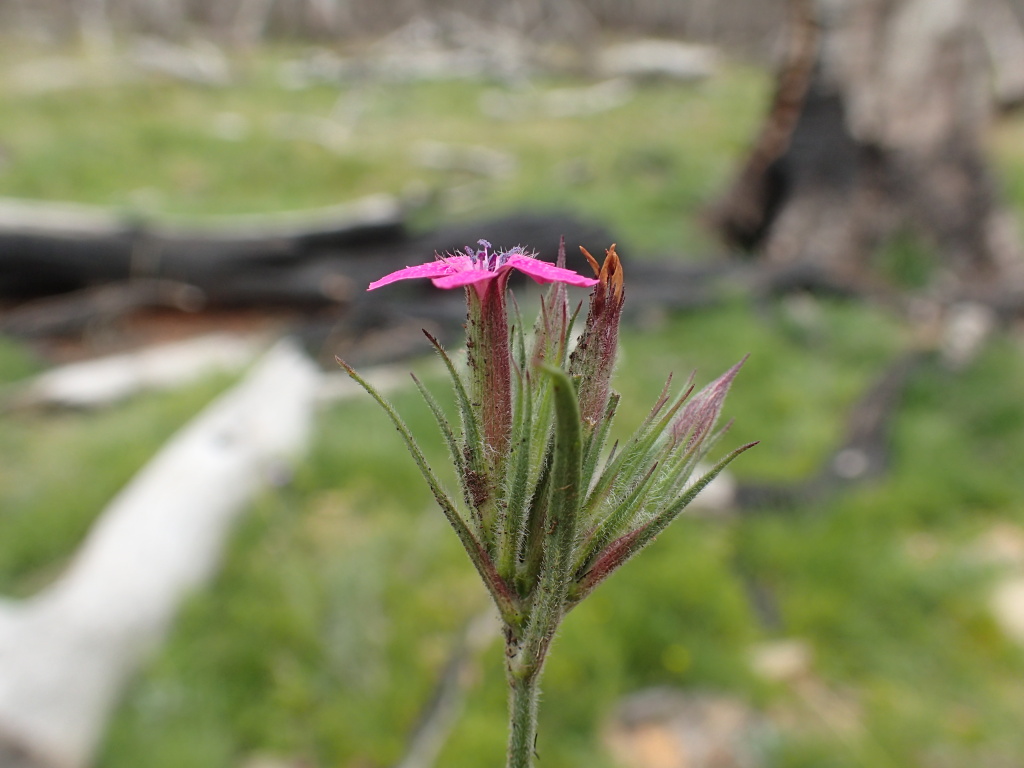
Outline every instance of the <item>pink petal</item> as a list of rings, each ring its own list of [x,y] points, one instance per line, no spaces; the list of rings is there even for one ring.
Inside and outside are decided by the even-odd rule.
[[[368,286],[367,290],[373,290],[400,280],[426,278],[440,278],[462,270],[471,265],[469,256],[454,256],[439,259],[420,265],[404,268],[389,274],[373,282]]]
[[[585,277],[571,270],[559,267],[550,263],[524,256],[512,255],[506,264],[528,275],[539,283],[559,282],[574,286],[587,287],[595,285],[599,282],[597,279]]]
[[[440,277],[434,278],[433,283],[436,287],[444,289],[451,289],[488,281],[494,278],[504,270],[500,269],[495,271],[477,268],[470,268],[463,271],[453,273]]]

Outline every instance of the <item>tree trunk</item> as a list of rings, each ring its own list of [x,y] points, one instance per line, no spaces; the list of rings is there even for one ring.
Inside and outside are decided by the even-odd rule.
[[[965,282],[994,285],[1021,278],[1022,258],[1015,230],[999,198],[981,146],[993,104],[982,19],[1019,19],[1001,0],[793,0],[787,59],[777,79],[775,97],[760,134],[736,182],[712,212],[712,222],[731,245],[753,251],[772,264],[816,263],[841,276],[866,277],[872,256],[891,235],[910,230],[932,245],[944,269]]]

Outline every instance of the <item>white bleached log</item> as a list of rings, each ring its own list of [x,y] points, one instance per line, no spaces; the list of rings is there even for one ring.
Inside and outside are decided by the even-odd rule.
[[[51,586],[29,600],[0,602],[0,764],[45,768],[83,768],[88,765],[126,678],[162,640],[182,599],[213,575],[231,524],[266,480],[306,445],[321,376],[310,360],[286,341],[273,348],[241,383],[216,401],[171,440],[105,510],[64,574]]]
[[[424,377],[444,373],[439,359],[435,358],[421,359],[411,363],[404,363],[380,365],[367,370],[361,370],[359,374],[384,396],[412,384],[411,374],[414,369],[419,377]],[[343,371],[340,370],[323,375],[318,395],[319,402],[324,405],[365,395],[363,388]],[[464,358],[466,352],[460,349],[449,353],[456,359]]]
[[[14,405],[23,407],[43,405],[79,408],[92,408],[108,405],[148,389],[172,389],[197,380],[213,372],[233,372],[241,369],[254,359],[262,343],[258,338],[217,333],[177,342],[157,345],[129,352],[66,365],[51,369],[31,380],[14,398]]]

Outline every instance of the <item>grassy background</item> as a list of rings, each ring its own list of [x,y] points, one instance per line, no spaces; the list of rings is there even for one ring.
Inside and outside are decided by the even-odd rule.
[[[5,114],[0,141],[9,160],[0,174],[0,195],[97,203],[137,213],[194,214],[265,211],[325,205],[377,192],[404,194],[457,186],[473,180],[465,172],[426,170],[416,162],[417,147],[424,141],[480,146],[512,155],[519,171],[482,192],[475,188],[461,215],[475,216],[520,205],[574,207],[610,223],[632,247],[692,253],[694,243],[708,244],[690,214],[719,188],[754,126],[765,98],[765,79],[755,71],[736,69],[706,85],[691,87],[653,84],[639,90],[627,107],[592,117],[567,119],[528,114],[498,120],[483,117],[478,103],[487,93],[522,98],[524,92],[495,83],[444,82],[324,85],[293,91],[279,84],[283,55],[238,61],[239,83],[229,90],[211,90],[170,81],[148,80],[109,85],[111,64],[86,57],[75,62],[89,88],[26,94],[19,78],[0,86],[0,110]],[[282,139],[282,134],[306,131],[310,119],[334,121],[333,152],[312,140]],[[537,89],[586,84],[563,80],[538,81]],[[219,125],[234,126],[235,139],[218,138]],[[23,54],[1,53],[11,71]]]
[[[801,726],[783,732],[771,750],[772,766],[1010,766],[1024,751],[1024,654],[1000,633],[985,605],[999,570],[973,555],[975,540],[998,523],[1024,527],[1024,402],[1019,395],[1024,363],[1019,337],[1002,333],[968,369],[955,375],[932,363],[914,376],[894,426],[892,471],[885,479],[823,504],[736,520],[683,519],[567,619],[547,671],[539,750],[547,766],[608,766],[598,729],[618,698],[642,686],[667,684],[730,693],[768,713],[797,711]],[[239,61],[238,87],[213,90],[154,80],[105,84],[106,65],[84,54],[76,61],[95,84],[67,92],[26,92],[0,76],[0,195],[87,202],[158,215],[280,210],[333,203],[369,193],[445,189],[472,181],[465,174],[421,169],[412,159],[419,140],[475,144],[511,153],[519,165],[513,177],[481,187],[456,210],[426,209],[421,219],[477,216],[522,205],[571,207],[607,223],[628,259],[657,252],[695,259],[714,247],[696,223],[700,209],[728,179],[765,103],[768,79],[756,71],[734,66],[700,87],[648,84],[627,107],[590,118],[492,120],[481,115],[477,100],[497,83],[433,83],[284,89],[277,82],[278,52]],[[291,486],[265,494],[239,528],[214,586],[188,603],[169,643],[137,679],[116,717],[98,763],[103,768],[237,766],[258,753],[308,760],[313,766],[379,767],[395,762],[463,624],[486,607],[486,597],[384,416],[361,402],[336,405],[323,414],[315,446]],[[738,303],[682,316],[645,315],[645,326],[627,331],[617,385],[624,395],[619,426],[628,430],[650,405],[669,370],[709,380],[748,352],[752,353],[726,408],[737,423],[728,443],[763,440],[734,466],[742,478],[786,483],[812,474],[843,433],[846,411],[883,367],[911,343],[901,320],[876,307],[814,300],[755,307]],[[58,572],[103,504],[169,435],[229,382],[220,378],[172,394],[148,395],[104,413],[0,415],[0,594],[28,595]],[[466,708],[438,764],[453,768],[501,764],[505,733],[500,648],[485,653]],[[761,640],[802,637],[815,650],[814,675],[835,696],[853,703],[856,725],[842,729],[787,688],[756,679],[748,655]],[[338,149],[278,136],[279,115],[328,116],[358,114]],[[1024,211],[1023,122],[998,125],[993,145],[1016,211]],[[43,365],[26,349],[0,338],[0,384],[17,381]],[[394,398],[417,432],[434,434],[429,415],[413,391]],[[748,597],[750,583],[774,595],[780,624],[764,625]],[[916,246],[901,245],[889,262],[915,280],[922,267]],[[240,140],[218,139],[213,128],[226,112],[248,129]],[[0,46],[0,68],[14,73],[24,53]],[[428,452],[440,460],[443,446],[427,438]]]

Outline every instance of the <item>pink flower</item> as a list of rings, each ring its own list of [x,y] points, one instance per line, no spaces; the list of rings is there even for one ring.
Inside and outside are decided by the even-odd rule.
[[[535,258],[534,254],[527,253],[522,247],[517,246],[507,251],[491,251],[492,246],[486,240],[480,240],[481,249],[475,252],[467,246],[464,254],[450,254],[437,257],[435,261],[398,270],[371,283],[367,290],[372,290],[400,280],[423,278],[430,278],[437,288],[449,289],[472,285],[480,292],[486,283],[515,269],[525,273],[539,283],[559,282],[580,287],[589,287],[597,284],[598,280],[582,276],[575,272]]]
[[[473,286],[466,293],[468,306],[467,333],[467,351],[471,402],[478,411],[487,469],[484,476],[474,483],[473,496],[483,519],[487,521],[498,513],[495,503],[510,455],[513,417],[513,381],[506,295],[506,287],[512,270],[519,270],[540,283],[562,283],[583,287],[597,285],[598,279],[584,277],[573,271],[538,259],[519,245],[509,250],[493,250],[489,242],[480,239],[478,251],[467,246],[463,253],[438,255],[435,261],[398,270],[371,283],[367,290],[373,290],[400,280],[430,278],[436,287],[448,289]]]

